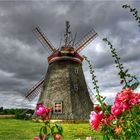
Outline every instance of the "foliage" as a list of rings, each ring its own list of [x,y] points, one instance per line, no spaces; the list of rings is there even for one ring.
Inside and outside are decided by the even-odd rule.
[[[140,139],[140,134],[139,136],[140,128],[140,103],[138,103],[140,99],[140,94],[134,93],[131,88],[127,88],[132,86],[129,86],[126,78],[124,77],[128,75],[126,74],[124,74],[123,80],[125,80],[126,84],[124,89],[120,92],[117,95],[113,106],[112,107],[105,105],[104,100],[105,98],[101,97],[99,93],[99,88],[97,85],[97,81],[95,78],[94,71],[92,70],[92,66],[89,60],[88,60],[86,56],[85,59],[88,62],[89,66],[91,75],[92,73],[92,78],[94,86],[94,89],[96,89],[97,95],[97,100],[99,101],[100,105],[95,108],[95,111],[91,112],[90,117],[90,123],[92,127],[94,130],[98,130],[103,134],[103,138],[104,140],[115,139],[119,140],[128,139],[128,138],[131,140],[136,139]],[[120,68],[120,73],[123,72],[122,68]],[[117,62],[117,65],[120,65],[120,62]]]
[[[137,79],[136,76],[132,75],[128,72],[128,69],[124,69],[124,67],[122,63],[120,63],[120,59],[117,54],[116,50],[113,46],[110,41],[109,42],[107,38],[104,38],[103,41],[105,41],[108,45],[110,48],[112,55],[113,59],[114,57],[114,61],[116,65],[116,66],[119,70],[119,73],[118,74],[121,80],[121,82],[119,83],[124,84],[124,88],[129,87],[133,89],[134,90],[138,87],[140,83]]]
[[[96,77],[93,70],[92,66],[89,60],[88,60],[86,56],[85,59],[87,62],[89,66],[90,72],[92,76],[93,84],[94,89],[96,89],[97,95],[97,100],[99,101],[100,105],[95,107],[95,111],[92,111],[90,115],[90,124],[94,130],[99,130],[103,135],[103,139],[106,140],[114,139],[121,140],[132,140],[136,139],[136,140],[140,139],[140,102],[139,104],[140,98],[140,94],[132,92],[140,85],[140,83],[136,77],[137,76],[131,75],[128,71],[128,69],[124,69],[124,67],[122,63],[120,63],[120,59],[117,54],[116,50],[111,43],[106,37],[102,40],[105,41],[108,45],[110,49],[115,62],[116,66],[119,70],[118,74],[121,80],[121,82],[120,82],[123,86],[123,87],[122,91],[118,92],[115,98],[115,101],[112,107],[105,105],[104,100],[105,98],[101,97],[99,92],[99,88],[97,84],[98,81],[95,79]],[[124,5],[121,7],[125,8],[129,8],[139,25],[140,27],[140,18],[138,15],[138,11],[134,8],[130,8],[132,7],[128,5]]]
[[[32,114],[33,116],[34,110],[30,109],[20,108],[10,108],[12,109],[5,108],[5,109],[2,107],[0,107],[0,115],[16,115],[14,116],[18,119],[25,119],[27,120],[31,119]]]
[[[5,109],[2,107],[0,107],[0,115],[17,115],[15,114],[19,112],[20,113],[21,113],[27,110],[27,109],[23,108],[10,108],[12,109],[6,108]],[[34,110],[30,109],[28,109],[28,112],[29,113],[33,114],[34,112]]]
[[[20,108],[16,108],[6,109],[8,108],[4,109],[3,107],[0,107],[0,115],[16,115],[14,116],[18,119],[31,119],[32,114],[33,116],[34,110],[30,109]]]
[[[11,114],[15,115],[16,112],[20,110],[14,109],[5,109],[2,107],[0,107],[0,115],[11,115]]]
[[[99,88],[97,84],[97,80],[94,78],[96,77],[93,70],[92,66],[89,60],[85,56],[85,60],[88,62],[89,66],[90,72],[92,75],[93,85],[96,90],[97,94],[97,100],[99,101],[100,105],[95,107],[95,111],[92,111],[90,115],[90,124],[94,130],[99,130],[103,135],[103,139],[106,140],[114,139],[121,140],[127,140],[127,139],[131,140],[136,139],[140,139],[140,111],[140,104],[139,102],[140,98],[140,94],[134,93],[132,89],[136,89],[139,85],[140,84],[136,77],[128,73],[128,70],[124,70],[123,64],[120,63],[120,59],[117,54],[115,49],[112,45],[107,39],[102,39],[106,42],[107,42],[111,50],[112,56],[114,58],[115,58],[116,67],[120,69],[118,74],[121,79],[121,84],[125,83],[124,84],[123,90],[117,93],[114,104],[111,107],[105,104],[104,101],[105,98],[102,97],[99,92]]]
[[[128,139],[130,140],[137,139],[135,140],[140,139],[140,134],[139,136],[140,128],[140,124],[139,126],[140,120],[140,104],[138,104],[138,100],[140,99],[140,96],[135,98],[131,98],[132,95],[140,95],[135,93],[134,93],[129,89],[130,90],[126,89],[123,90],[117,94],[115,101],[113,105],[109,111],[111,113],[104,113],[100,107],[101,106],[97,106],[96,108],[95,111],[91,112],[90,119],[90,123],[93,129],[98,130],[100,130],[101,133],[106,134],[102,137],[105,139],[115,139],[119,140]],[[100,111],[97,109],[98,108],[100,108]],[[122,100],[117,100],[119,99],[124,99]],[[136,102],[136,98],[138,99]],[[128,97],[128,99],[125,98]],[[130,96],[125,96],[128,95]],[[121,93],[121,97],[120,95]]]
[[[34,140],[60,140],[61,138],[62,135],[63,137],[63,129],[61,125],[57,124],[51,125],[50,121],[52,110],[52,108],[45,108],[42,104],[38,104],[36,108],[36,114],[39,116],[41,116],[44,123],[44,124],[45,125],[40,128],[39,137],[35,137]]]
[[[92,82],[93,80],[92,84],[93,82],[93,87],[95,90],[97,94],[96,97],[99,102],[101,105],[104,111],[105,111],[104,103],[103,103],[105,99],[104,97],[99,94],[99,90],[98,81],[96,78],[95,73],[93,69],[92,65],[86,56],[83,56],[88,64],[89,65],[90,73],[92,76]]]
[[[126,9],[127,8],[128,8],[134,17],[137,22],[138,22],[138,26],[140,27],[140,16],[138,14],[138,10],[137,12],[136,8],[133,8],[129,5],[126,4],[121,7]]]

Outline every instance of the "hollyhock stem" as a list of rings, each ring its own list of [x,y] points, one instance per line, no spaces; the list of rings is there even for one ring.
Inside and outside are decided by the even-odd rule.
[[[92,76],[92,77],[94,88],[95,89],[97,94],[96,97],[100,104],[103,111],[107,110],[106,109],[104,105],[103,99],[104,100],[102,96],[100,95],[99,90],[99,86],[97,85],[98,81],[96,80],[96,76],[95,76],[93,68],[91,63],[89,59],[88,61],[88,58],[85,56],[83,56],[88,64],[90,69],[90,73]]]
[[[124,84],[124,88],[131,87],[133,87],[133,89],[138,88],[136,87],[140,84],[139,83],[136,77],[137,76],[131,75],[129,72],[128,74],[128,69],[124,69],[124,67],[122,63],[121,64],[120,59],[117,54],[116,50],[111,43],[107,38],[103,38],[103,41],[105,41],[109,47],[111,51],[112,55],[113,59],[114,57],[114,61],[116,65],[116,66],[119,70],[118,76],[119,75],[121,80],[121,84],[125,83]],[[134,84],[130,85],[131,81],[133,83]],[[135,84],[134,82],[135,80]]]
[[[131,6],[126,4],[127,5],[123,5],[122,8],[129,8],[130,12],[131,12],[135,19],[138,23],[139,28],[140,26],[140,16],[138,14],[138,10],[137,12],[136,8],[132,8]]]

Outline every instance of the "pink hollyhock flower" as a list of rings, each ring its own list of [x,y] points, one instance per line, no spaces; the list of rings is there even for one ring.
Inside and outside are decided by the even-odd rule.
[[[103,125],[107,125],[108,123],[106,118],[104,119],[102,119],[101,122]]]
[[[108,119],[110,121],[112,121],[114,118],[114,116],[109,116]]]
[[[125,88],[127,89],[123,89],[121,92],[117,93],[116,97],[116,101],[119,102],[125,102],[129,100],[129,96],[132,92],[133,91],[129,88]]]
[[[48,113],[53,109],[50,108],[46,108],[46,113]]]
[[[38,137],[35,137],[34,140],[42,140]]]
[[[86,140],[92,140],[92,137],[86,137]]]
[[[101,111],[101,107],[100,106],[96,106],[95,109],[95,110],[97,113]]]
[[[54,134],[54,139],[57,140],[61,140],[61,135],[59,134]]]
[[[132,98],[134,99],[130,99],[130,103],[133,105],[134,105],[138,104],[139,100],[138,98]]]
[[[110,125],[110,120],[111,122],[114,118],[114,116],[110,116],[108,117],[107,117],[103,119],[101,119],[102,124],[105,125]]]
[[[123,111],[123,113],[126,109],[130,109],[131,108],[129,103],[127,102],[121,102],[115,101],[114,104],[115,108]]]
[[[37,115],[41,115],[46,113],[46,109],[43,105],[39,104],[41,105],[37,105],[36,110],[37,111],[35,111]]]
[[[97,113],[93,111],[92,111],[90,115],[90,120],[89,120],[91,125],[93,129],[98,130],[99,129],[99,125],[101,120],[103,117],[103,112],[101,111],[98,113]]]
[[[114,105],[115,107],[121,109],[123,109],[122,104],[124,103],[116,101],[115,100]]]
[[[112,114],[117,117],[118,116],[122,114],[122,110],[121,109],[116,107],[117,106],[112,106],[111,111]]]
[[[131,107],[129,103],[124,103],[122,104],[123,112],[127,109],[131,109]]]
[[[42,139],[43,140],[45,140],[46,136],[47,135],[43,134]]]
[[[132,93],[130,97],[130,103],[133,105],[139,104],[138,103],[140,99],[140,94],[134,93]]]
[[[122,128],[120,127],[116,127],[115,126],[114,131],[117,135],[121,135],[120,134],[122,130]]]
[[[124,93],[128,94],[133,92],[134,91],[130,88],[126,88],[122,90]]]
[[[102,119],[104,115],[103,112],[104,111],[100,111],[99,113],[98,111],[98,116],[100,120]]]

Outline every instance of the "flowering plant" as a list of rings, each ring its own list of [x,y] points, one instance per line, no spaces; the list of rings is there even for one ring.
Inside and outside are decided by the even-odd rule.
[[[115,59],[116,67],[120,69],[118,74],[120,77],[123,87],[122,91],[118,92],[115,98],[114,104],[112,106],[110,105],[106,105],[104,101],[106,97],[102,97],[99,93],[99,88],[97,84],[98,82],[95,75],[94,76],[94,71],[91,64],[89,60],[88,60],[86,56],[85,59],[88,63],[89,64],[90,72],[92,75],[93,84],[97,94],[96,97],[99,103],[99,105],[95,107],[95,110],[91,112],[90,117],[90,124],[93,129],[96,130],[100,131],[103,135],[103,139],[106,140],[114,139],[121,140],[136,140],[140,139],[140,102],[139,104],[140,98],[140,94],[134,92],[133,90],[134,90],[138,87],[140,83],[135,76],[132,75],[128,73],[128,69],[124,70],[123,64],[120,63],[120,59],[117,54],[111,43],[105,38],[106,39],[103,39],[110,47],[112,55]]]
[[[135,139],[140,139],[140,106],[139,102],[140,98],[140,94],[134,93],[131,88],[128,88],[124,89],[120,92],[118,92],[115,98],[114,104],[111,106],[109,106],[105,105],[105,110],[102,109],[101,106],[97,106],[95,107],[95,111],[92,111],[90,115],[90,124],[94,130],[98,130],[102,133],[104,134],[104,139],[107,140],[111,138],[119,140],[130,139],[134,140]]]
[[[35,137],[34,140],[61,140],[61,136],[63,136],[63,129],[61,125],[57,124],[52,125],[51,126],[50,121],[52,110],[52,108],[45,108],[42,104],[38,104],[36,108],[35,112],[38,116],[42,117],[43,123],[44,121],[44,126],[43,126],[40,128],[39,137]]]

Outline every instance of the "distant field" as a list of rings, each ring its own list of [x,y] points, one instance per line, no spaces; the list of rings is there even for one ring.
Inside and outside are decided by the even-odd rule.
[[[0,119],[6,119],[10,118],[11,119],[15,118],[15,115],[0,115]]]
[[[29,121],[20,120],[12,119],[0,119],[0,140],[33,140],[33,139],[36,135],[37,137],[40,127],[44,124],[35,122]],[[88,123],[84,124],[62,124],[64,131],[64,136],[63,140],[76,140],[77,138],[81,138],[81,140],[85,140],[86,136],[91,136],[97,140],[102,140],[102,138],[99,133],[95,132],[94,133],[92,132]]]

